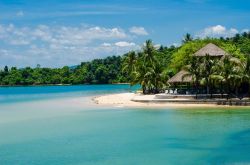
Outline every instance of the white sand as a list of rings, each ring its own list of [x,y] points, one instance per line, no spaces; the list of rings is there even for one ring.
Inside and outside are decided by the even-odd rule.
[[[133,99],[140,100],[152,100],[154,97],[154,95],[143,95],[131,93],[122,93],[118,94],[112,94],[100,96],[93,98],[93,99],[96,104],[103,105],[107,105],[119,107],[168,107],[185,108],[204,107],[224,107],[226,106],[211,104],[200,104],[180,103],[176,103],[158,102],[160,103],[152,102],[138,102],[132,101]]]

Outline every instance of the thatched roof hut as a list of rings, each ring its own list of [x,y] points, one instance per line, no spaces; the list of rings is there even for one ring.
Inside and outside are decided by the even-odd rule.
[[[168,80],[168,83],[172,84],[175,83],[188,83],[192,82],[192,77],[190,74],[189,76],[187,71],[182,70],[179,72],[171,78]]]
[[[208,55],[218,57],[224,56],[229,54],[228,53],[224,51],[224,50],[212,43],[210,43],[208,44],[204,47],[199,50],[195,53],[193,54],[196,56],[204,56]]]
[[[214,44],[212,43],[210,43],[208,44],[199,50],[195,53],[194,52],[194,56],[203,57],[207,55],[214,57],[222,57],[226,55],[228,55],[228,53]],[[168,80],[168,83],[172,84],[179,83],[188,83],[192,82],[192,77],[191,75],[187,76],[189,72],[182,70]]]

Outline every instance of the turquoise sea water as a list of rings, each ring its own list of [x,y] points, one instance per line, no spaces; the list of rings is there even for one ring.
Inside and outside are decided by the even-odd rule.
[[[96,164],[105,165],[117,165],[122,164],[126,165],[143,164],[141,165],[189,164],[193,165],[198,164],[219,164],[250,164],[250,109],[245,108],[231,109],[177,109],[163,108],[159,109],[149,108],[138,108],[108,107],[96,106],[90,102],[89,96],[93,96],[107,93],[126,92],[130,90],[128,85],[97,85],[95,86],[68,86],[0,88],[0,165],[66,165],[70,164],[75,165],[92,165]]]

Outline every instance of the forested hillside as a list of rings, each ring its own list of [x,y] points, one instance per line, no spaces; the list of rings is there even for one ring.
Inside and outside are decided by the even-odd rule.
[[[32,85],[55,84],[103,84],[121,82],[126,82],[126,76],[121,72],[122,58],[119,56],[111,56],[113,57],[108,57],[104,59],[96,59],[90,62],[83,62],[79,65],[75,67],[71,67],[65,66],[62,68],[43,68],[38,65],[36,68],[31,68],[29,67],[18,69],[14,67],[9,68],[7,65],[0,73],[0,85]]]

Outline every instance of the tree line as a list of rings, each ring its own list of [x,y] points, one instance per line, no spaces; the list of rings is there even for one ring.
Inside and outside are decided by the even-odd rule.
[[[181,45],[168,47],[164,46],[156,47],[151,40],[147,40],[140,51],[132,51],[120,56],[112,56],[102,59],[96,59],[89,62],[83,62],[79,65],[72,67],[65,66],[61,68],[45,68],[38,65],[37,67],[33,68],[29,67],[21,68],[11,67],[5,66],[0,72],[0,85],[32,85],[65,84],[98,84],[121,83],[128,82],[132,85],[137,84],[141,85],[143,93],[158,93],[165,90],[168,87],[167,80],[182,69],[187,69],[194,78],[194,84],[198,84],[212,90],[216,88],[221,84],[223,85],[223,89],[225,92],[227,87],[231,92],[242,89],[235,82],[248,81],[249,74],[248,57],[250,54],[250,33],[245,32],[230,38],[215,38],[195,39],[194,40],[190,34],[185,35]],[[231,56],[221,61],[214,61],[209,59],[204,63],[198,67],[190,66],[198,63],[193,57],[194,52],[211,42],[222,48],[230,54]],[[199,75],[195,73],[194,68],[199,69]],[[203,69],[201,67],[206,68],[211,66],[211,70]],[[207,74],[201,71],[207,70]],[[205,76],[207,79],[203,80]]]
[[[36,68],[27,67],[18,69],[15,67],[8,68],[6,65],[3,70],[0,71],[0,85],[42,85],[65,84],[103,84],[123,82],[128,82],[125,74],[121,72],[122,58],[121,56],[111,56],[104,59],[96,59],[90,62],[82,62],[79,66],[71,67],[65,66],[61,68],[42,68],[39,64]]]

